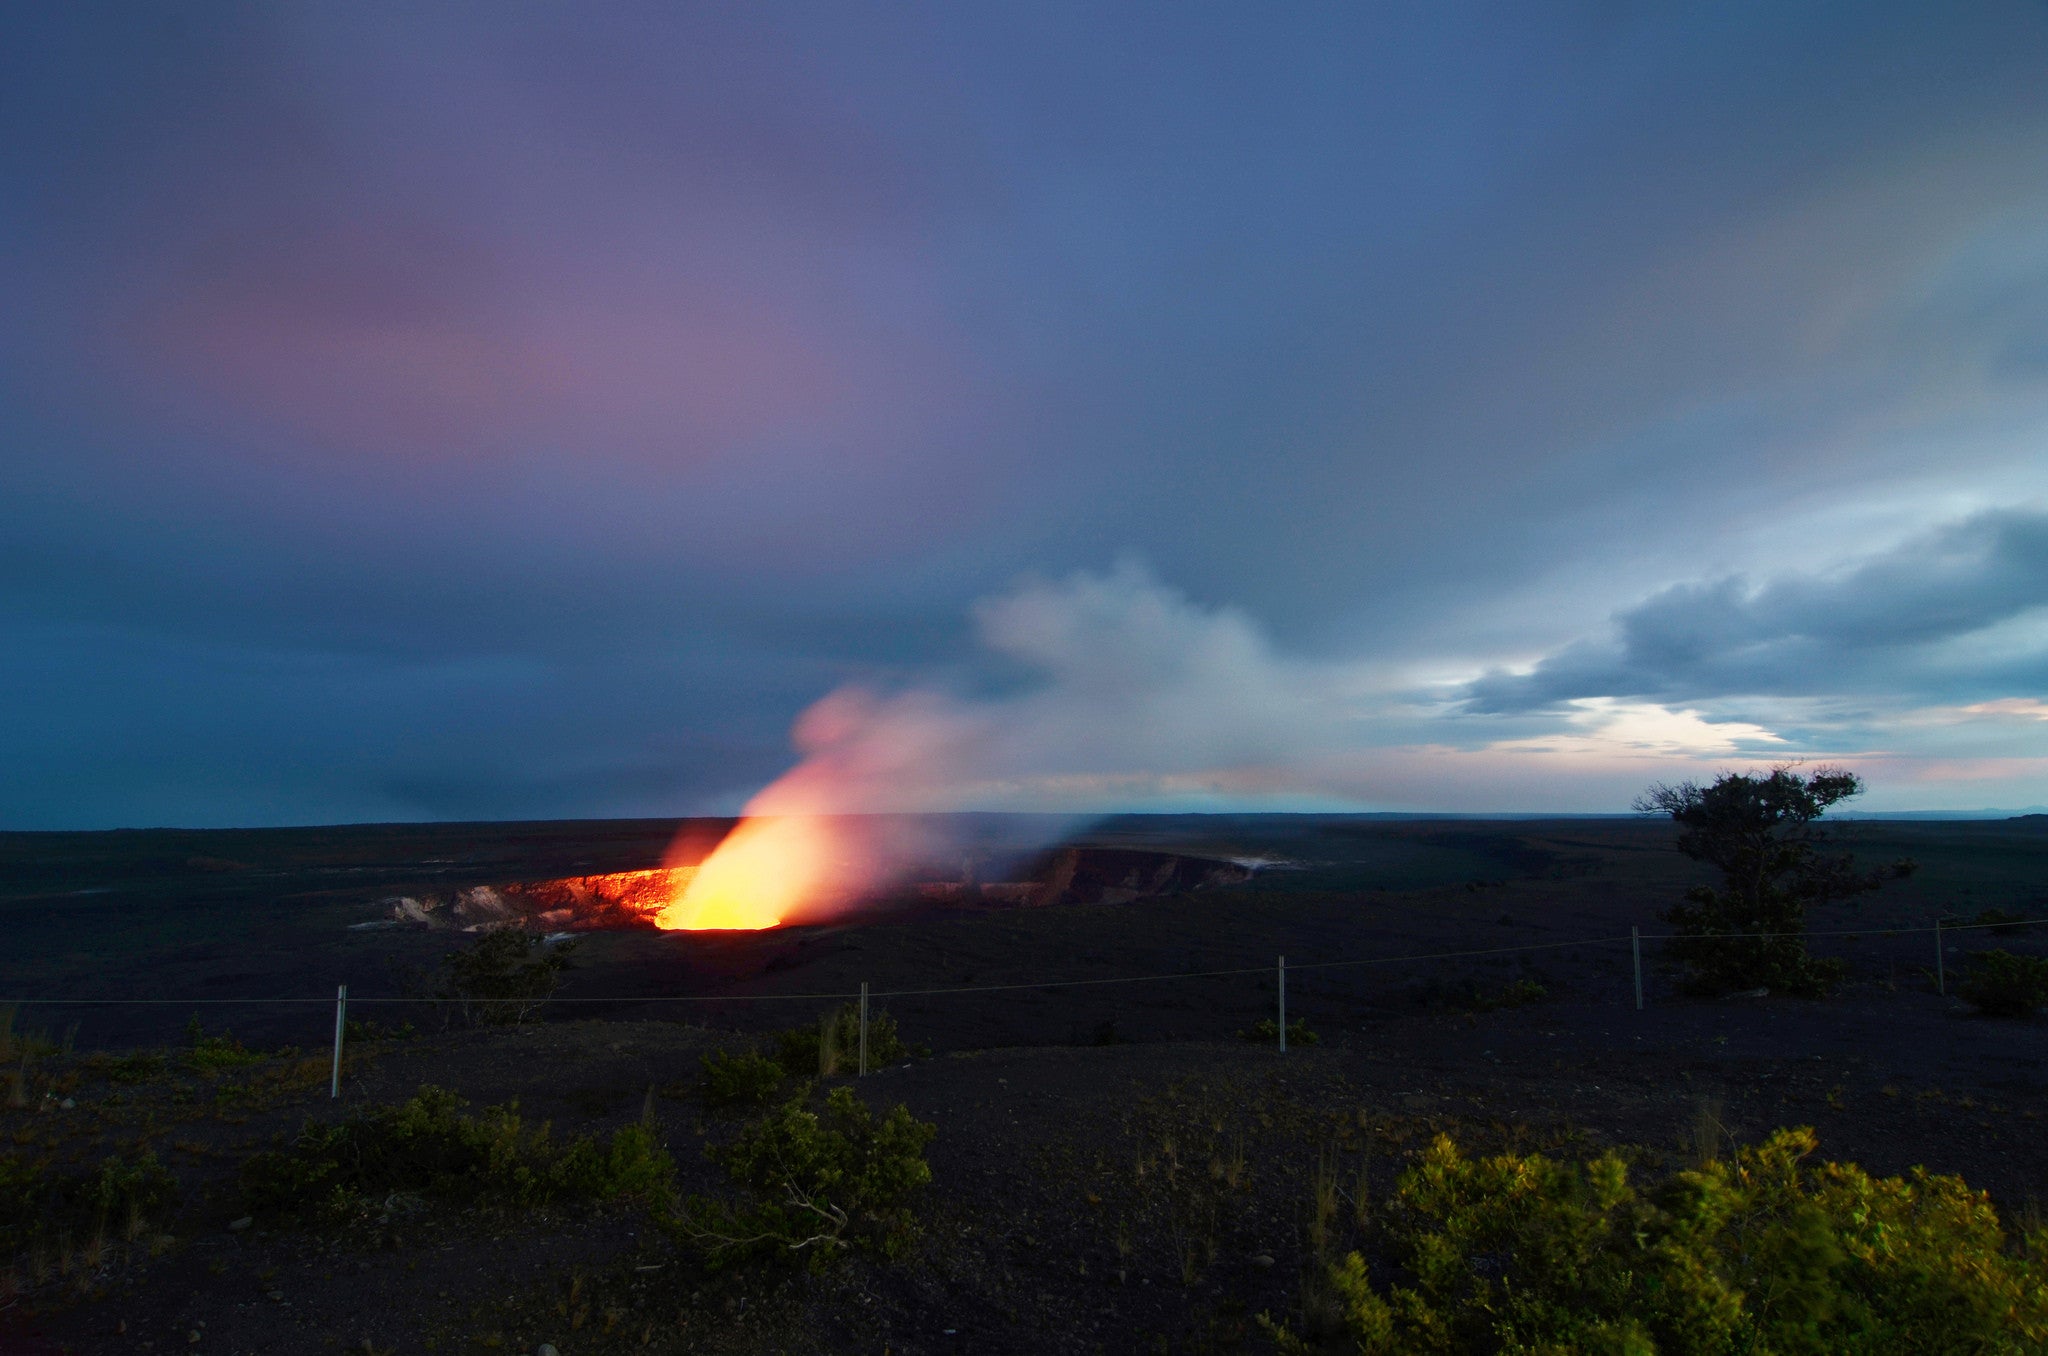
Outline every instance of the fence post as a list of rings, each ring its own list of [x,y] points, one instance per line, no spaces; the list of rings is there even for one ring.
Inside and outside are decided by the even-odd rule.
[[[1278,959],[1278,1049],[1283,1055],[1287,1050],[1286,979],[1285,958],[1282,954]]]
[[[343,984],[338,987],[336,1002],[330,1099],[339,1099],[339,1083],[344,1041],[347,986]]]
[[[859,1076],[865,1076],[868,1070],[868,1018],[869,1014],[868,993],[868,983],[864,981],[860,984],[859,1007],[859,1023],[857,1069]]]
[[[1943,929],[1943,920],[1937,916],[1935,933],[1937,960],[1937,984],[1938,994],[1945,996],[1945,963]]]
[[[1634,993],[1636,1010],[1641,1011],[1644,1006],[1644,1001],[1640,946],[1640,933],[1639,926],[1632,926],[1631,931],[1632,952],[1634,971]]]

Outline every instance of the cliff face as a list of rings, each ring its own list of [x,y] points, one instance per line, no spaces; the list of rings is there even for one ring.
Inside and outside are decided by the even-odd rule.
[[[1033,864],[1022,880],[980,883],[969,877],[958,882],[929,882],[918,885],[920,896],[937,902],[1035,907],[1064,903],[1117,904],[1155,896],[1181,893],[1248,880],[1252,870],[1233,861],[1133,849],[1069,847],[1053,852]]]
[[[629,927],[654,927],[654,917],[687,887],[697,868],[679,867],[593,875],[519,884],[505,887],[507,896],[524,904],[546,925],[572,930]]]
[[[1045,876],[1042,903],[1116,904],[1154,896],[1183,893],[1249,880],[1252,870],[1232,861],[1134,849],[1068,848],[1058,853]]]
[[[689,883],[695,867],[653,869],[472,887],[457,891],[451,899],[442,896],[396,897],[384,901],[394,922],[432,928],[452,928],[473,931],[512,925],[550,932],[655,927],[654,916]]]

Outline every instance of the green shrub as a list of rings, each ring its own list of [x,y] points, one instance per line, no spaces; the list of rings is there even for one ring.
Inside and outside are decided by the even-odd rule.
[[[94,1235],[139,1232],[142,1222],[163,1215],[178,1198],[178,1184],[152,1151],[131,1160],[109,1157],[94,1171],[70,1174],[54,1173],[48,1165],[15,1155],[0,1155],[0,1258],[23,1253],[39,1242],[68,1235],[79,1240]]]
[[[653,1125],[643,1121],[624,1126],[603,1143],[591,1137],[580,1137],[569,1144],[552,1167],[553,1194],[603,1200],[627,1198],[656,1199],[666,1196],[673,1182],[674,1162],[660,1142]]]
[[[2008,912],[1995,907],[1985,907],[1967,922],[1986,927],[1995,935],[2007,935],[2018,932],[2022,926],[2036,921],[2027,915]],[[1944,922],[1963,921],[1945,919]]]
[[[84,1059],[86,1069],[103,1075],[112,1082],[130,1085],[144,1083],[164,1072],[168,1066],[167,1058],[160,1051],[141,1051],[123,1055],[114,1055],[103,1052],[94,1052]]]
[[[857,1246],[894,1257],[916,1236],[909,1202],[932,1177],[923,1155],[937,1128],[915,1120],[902,1104],[878,1120],[847,1086],[832,1089],[821,1114],[809,1110],[802,1095],[745,1127],[731,1143],[707,1151],[747,1198],[738,1202],[692,1195],[671,1224],[715,1266],[753,1258],[781,1257],[822,1264]]]
[[[1484,1010],[1496,1010],[1514,1008],[1542,1001],[1548,997],[1548,990],[1543,984],[1524,978],[1513,981],[1495,993],[1483,997]]]
[[[2038,1353],[2048,1341],[2048,1274],[2007,1247],[1993,1207],[1959,1179],[1916,1170],[1909,1178],[1873,1179],[1852,1164],[1802,1164],[1816,1146],[1811,1130],[1782,1130],[1732,1160],[1673,1174],[1650,1193],[1637,1192],[1621,1156],[1610,1153],[1582,1166],[1510,1154],[1474,1160],[1442,1136],[1400,1180],[1390,1203],[1375,1216],[1387,1265],[1379,1282],[1359,1252],[1328,1269],[1326,1281],[1348,1349],[1396,1356],[1447,1353],[1781,1354],[1948,1352]],[[1265,1320],[1286,1353],[1315,1349],[1283,1326]],[[2048,1245],[2048,1231],[2038,1231],[2027,1251]]]
[[[1250,1028],[1237,1032],[1237,1038],[1246,1042],[1277,1045],[1279,1032],[1277,1021],[1267,1018],[1259,1021]],[[1289,1022],[1287,1028],[1287,1038],[1290,1047],[1311,1045],[1319,1043],[1319,1034],[1309,1028],[1304,1018],[1298,1018]]]
[[[350,1044],[384,1041],[402,1041],[414,1039],[418,1033],[410,1021],[406,1021],[395,1027],[367,1019],[348,1018],[345,1022],[345,1041]]]
[[[1983,1013],[1990,1016],[2024,1018],[2048,1003],[2048,958],[2017,955],[2001,949],[1976,954],[1972,959],[1971,968],[1958,986],[1958,994]]]
[[[822,1015],[817,1025],[786,1030],[775,1035],[775,1059],[791,1076],[799,1078],[829,1077],[843,1069],[853,1068],[857,1061],[859,1041],[859,1012],[857,1004],[849,1003]],[[885,1011],[872,1010],[868,1019],[868,1068],[874,1068],[911,1057],[912,1051],[901,1039],[896,1021]]]
[[[700,1082],[700,1089],[705,1106],[713,1108],[740,1106],[757,1107],[766,1105],[780,1089],[785,1077],[784,1065],[751,1050],[735,1055],[715,1051],[702,1056],[703,1073]]]
[[[185,1056],[186,1063],[195,1070],[208,1073],[260,1062],[267,1057],[260,1052],[252,1052],[228,1031],[212,1036],[205,1032],[198,1016],[194,1013],[189,1020],[186,1031],[188,1049]]]
[[[131,1162],[115,1157],[105,1160],[97,1173],[83,1181],[78,1198],[97,1218],[118,1222],[130,1216],[151,1217],[165,1211],[178,1198],[177,1182],[151,1151],[146,1150]]]
[[[543,938],[513,926],[484,932],[470,945],[445,955],[442,962],[444,981],[440,996],[458,1000],[458,1009],[466,1023],[474,1025],[516,1024],[530,1020],[559,987],[562,972],[569,967],[575,943],[565,942],[549,945]]]
[[[409,1101],[336,1123],[307,1122],[290,1150],[259,1155],[244,1168],[244,1187],[252,1207],[285,1212],[351,1212],[370,1200],[398,1191],[458,1201],[524,1209],[568,1197],[612,1198],[660,1193],[672,1175],[674,1164],[646,1124],[625,1127],[603,1143],[584,1136],[557,1148],[546,1125],[525,1127],[515,1101],[467,1115],[454,1093],[428,1085]]]

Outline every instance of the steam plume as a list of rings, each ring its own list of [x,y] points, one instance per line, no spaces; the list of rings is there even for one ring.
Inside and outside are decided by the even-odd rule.
[[[1276,657],[1251,621],[1233,610],[1201,608],[1130,562],[1104,574],[1028,583],[976,607],[980,643],[991,656],[1028,675],[1025,685],[1008,695],[974,696],[934,685],[886,694],[854,685],[832,692],[799,717],[793,737],[804,761],[753,798],[748,814],[811,814],[836,811],[937,811],[967,807],[1082,812],[1147,801],[1173,801],[1241,787],[1247,779],[1281,790],[1292,780],[1285,767],[1325,749],[1349,722],[1338,699],[1338,672]]]
[[[1338,716],[1322,674],[1275,659],[1253,626],[1233,611],[1200,609],[1131,563],[1106,574],[1027,584],[976,609],[980,641],[992,657],[1027,675],[1026,685],[1009,695],[979,697],[931,684],[886,694],[862,687],[842,687],[806,710],[793,731],[803,761],[749,801],[745,820],[696,872],[685,892],[662,916],[665,927],[756,928],[828,917],[899,881],[907,871],[952,847],[945,825],[920,813],[978,807],[1064,812],[1033,823],[1043,841],[1087,811],[1238,785],[1256,768],[1270,790],[1274,769],[1307,752]],[[1036,846],[1010,838],[1012,851]]]

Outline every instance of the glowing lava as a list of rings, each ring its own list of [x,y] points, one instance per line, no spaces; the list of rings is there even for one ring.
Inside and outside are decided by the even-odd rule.
[[[776,927],[816,896],[829,879],[831,837],[817,819],[806,816],[748,818],[742,821],[697,869],[684,891],[655,917],[656,925],[667,930],[758,930]]]

